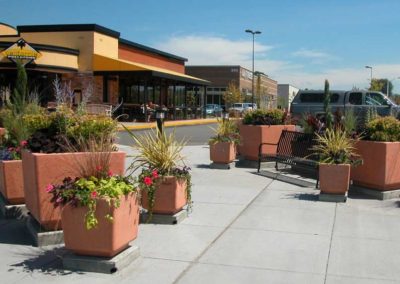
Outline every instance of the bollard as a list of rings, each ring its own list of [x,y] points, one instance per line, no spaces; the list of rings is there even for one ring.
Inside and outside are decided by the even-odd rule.
[[[161,135],[163,132],[163,124],[165,115],[164,111],[161,110],[157,110],[155,116],[156,114],[156,119],[157,127],[159,135]]]

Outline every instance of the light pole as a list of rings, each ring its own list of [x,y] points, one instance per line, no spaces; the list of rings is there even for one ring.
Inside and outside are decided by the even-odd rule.
[[[254,108],[254,42],[255,34],[261,34],[261,32],[259,31],[253,31],[249,29],[245,30],[246,33],[251,33],[252,35],[252,108]]]
[[[370,69],[370,88],[372,88],[372,69],[374,69],[370,66],[365,66],[365,68]]]

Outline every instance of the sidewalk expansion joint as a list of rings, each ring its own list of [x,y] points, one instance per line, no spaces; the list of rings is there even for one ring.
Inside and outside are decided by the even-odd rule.
[[[336,222],[337,206],[338,206],[336,202],[335,207],[334,216],[332,228],[331,232],[331,236],[329,246],[329,248],[327,260],[325,272],[324,284],[326,284],[328,272],[330,256],[331,252],[333,238],[334,230]]]
[[[199,263],[200,258],[221,238],[228,229],[230,229],[234,222],[236,222],[241,215],[250,207],[261,194],[265,192],[268,188],[274,181],[275,180],[270,180],[268,184],[246,205],[230,223],[222,230],[206,248],[191,262],[190,262],[189,266],[184,269],[177,277],[174,281],[173,283],[176,284],[193,266],[195,264]]]

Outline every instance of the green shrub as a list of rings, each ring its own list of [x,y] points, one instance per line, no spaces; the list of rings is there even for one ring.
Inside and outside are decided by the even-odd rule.
[[[243,122],[245,124],[250,125],[248,124],[255,125],[280,125],[285,123],[285,112],[279,109],[269,109],[271,110],[263,109],[258,109],[256,110],[247,112],[244,117]]]
[[[112,135],[116,132],[117,128],[117,122],[110,117],[97,115],[84,115],[81,116],[68,126],[66,132],[67,136],[71,138],[75,138],[79,137],[85,139],[93,138]]]
[[[28,133],[32,134],[36,131],[40,129],[49,128],[52,122],[51,116],[43,114],[27,114],[22,117],[24,123],[26,128],[27,128]]]
[[[400,141],[400,121],[393,117],[389,116],[387,117],[381,117],[371,120],[366,126],[366,139],[374,141],[394,142]]]

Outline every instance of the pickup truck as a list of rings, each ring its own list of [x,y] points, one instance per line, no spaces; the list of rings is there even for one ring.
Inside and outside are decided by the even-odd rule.
[[[380,116],[394,115],[398,117],[400,113],[400,107],[390,100],[387,96],[380,92],[360,90],[352,91],[330,91],[330,105],[332,113],[333,112],[339,111],[344,114],[347,110],[352,109],[357,117],[365,114],[369,109],[374,108]],[[291,103],[290,111],[293,118],[297,119],[301,118],[304,113],[308,113],[317,116],[324,115],[324,90],[300,90]]]

